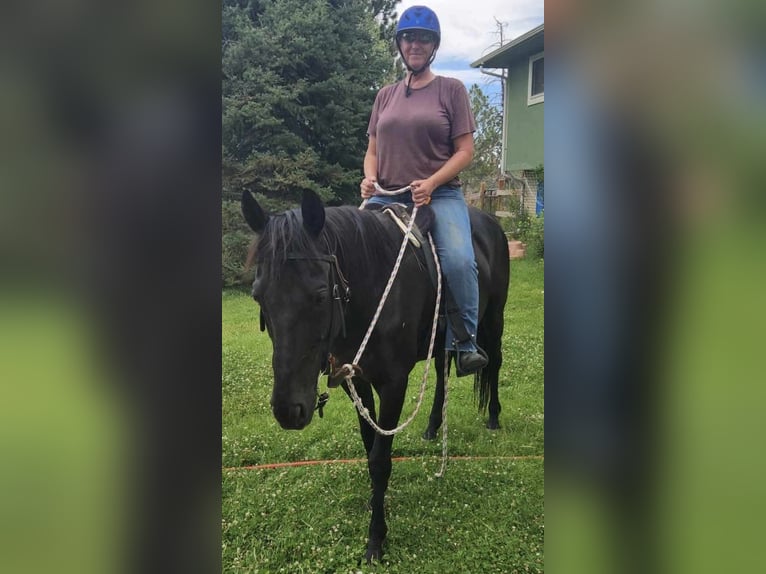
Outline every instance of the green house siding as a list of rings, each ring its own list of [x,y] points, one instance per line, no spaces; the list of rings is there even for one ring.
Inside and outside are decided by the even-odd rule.
[[[507,75],[504,106],[503,167],[504,172],[516,172],[524,170],[533,170],[544,163],[544,101],[532,105],[528,105],[529,83],[530,79],[529,66],[530,58],[544,53],[544,23],[516,38],[496,50],[472,63],[472,67],[507,70]]]
[[[504,171],[516,171],[526,169],[533,169],[544,163],[544,102],[529,106],[527,102],[528,98],[529,66],[528,57],[516,62],[508,68],[508,74],[506,99],[505,154]]]

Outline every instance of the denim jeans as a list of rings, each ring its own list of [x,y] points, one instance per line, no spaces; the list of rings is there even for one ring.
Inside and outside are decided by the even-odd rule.
[[[477,267],[471,237],[471,229],[468,211],[462,191],[459,187],[441,186],[433,192],[430,205],[434,214],[434,222],[431,230],[440,264],[443,277],[452,293],[467,331],[471,336],[472,340],[457,342],[448,320],[445,342],[446,350],[474,351],[477,328],[479,295]],[[367,203],[384,205],[394,203],[412,204],[411,192],[407,192],[396,196],[373,196]]]

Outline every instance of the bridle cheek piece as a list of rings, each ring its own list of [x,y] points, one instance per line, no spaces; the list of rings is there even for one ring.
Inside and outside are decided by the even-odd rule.
[[[325,262],[330,264],[331,299],[330,304],[330,322],[327,333],[320,339],[325,342],[323,355],[327,358],[325,363],[321,366],[320,371],[324,374],[331,375],[333,370],[330,352],[333,343],[338,336],[346,338],[346,329],[345,312],[351,297],[351,291],[347,280],[342,272],[336,255],[307,255],[296,253],[288,253],[287,259]]]

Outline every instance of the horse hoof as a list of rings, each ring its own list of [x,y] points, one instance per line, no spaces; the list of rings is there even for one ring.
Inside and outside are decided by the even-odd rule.
[[[426,429],[427,430],[423,433],[422,438],[425,440],[434,440],[436,437],[437,431],[430,427]]]
[[[486,428],[490,430],[496,430],[500,429],[499,421],[495,420],[489,420],[487,423]]]
[[[366,563],[369,565],[374,561],[380,562],[383,554],[381,544],[376,544],[370,543],[367,550],[366,555]]]

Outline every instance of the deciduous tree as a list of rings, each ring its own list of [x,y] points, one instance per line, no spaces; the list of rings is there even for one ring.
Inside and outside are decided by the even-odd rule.
[[[477,130],[474,135],[474,159],[470,167],[462,172],[461,179],[469,185],[477,185],[483,180],[495,177],[499,175],[502,145],[502,108],[492,104],[489,98],[475,83],[469,90],[469,95],[472,109],[477,125]]]

